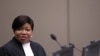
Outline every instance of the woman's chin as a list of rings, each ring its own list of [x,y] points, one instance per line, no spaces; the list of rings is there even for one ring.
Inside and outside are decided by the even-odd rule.
[[[21,43],[25,43],[29,42],[29,40],[23,39],[20,40]]]

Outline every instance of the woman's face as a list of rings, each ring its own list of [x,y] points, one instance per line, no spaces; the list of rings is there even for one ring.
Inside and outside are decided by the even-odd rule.
[[[15,37],[19,42],[24,43],[30,42],[29,41],[32,35],[32,31],[33,32],[30,25],[31,24],[25,23],[23,26],[16,30],[15,29],[14,35],[15,33]]]

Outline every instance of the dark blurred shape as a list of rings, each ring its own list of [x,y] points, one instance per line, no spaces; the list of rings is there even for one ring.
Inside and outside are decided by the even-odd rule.
[[[70,45],[66,47],[53,53],[53,56],[73,56],[73,52],[74,46],[75,45],[69,44]]]
[[[82,54],[82,56],[100,56],[100,40],[96,41],[91,41],[90,44],[86,45],[88,46],[83,47]]]

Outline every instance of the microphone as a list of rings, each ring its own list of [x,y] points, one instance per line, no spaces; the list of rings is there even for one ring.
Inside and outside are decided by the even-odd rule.
[[[59,42],[57,40],[56,36],[53,34],[50,35],[52,40],[56,41],[58,45],[59,45],[61,49],[65,49],[66,47],[65,46],[61,46]],[[72,46],[76,49],[76,50],[82,53],[82,51],[75,47],[74,44],[70,43],[68,44]]]
[[[50,35],[53,40],[57,41],[56,36],[53,34]]]
[[[57,40],[55,35],[53,34],[50,35],[52,40],[56,41],[58,45],[59,45],[61,49],[65,48],[64,47],[63,48]]]

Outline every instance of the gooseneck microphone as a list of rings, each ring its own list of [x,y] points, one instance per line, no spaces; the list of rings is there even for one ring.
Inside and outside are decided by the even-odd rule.
[[[55,35],[53,34],[50,35],[52,40],[56,41],[58,45],[59,45],[62,50],[63,48],[57,40]]]
[[[55,35],[53,34],[50,35],[52,40],[56,41],[57,43],[60,47],[62,49],[67,48],[65,46],[61,46],[59,42],[57,40]],[[70,43],[69,44],[69,45],[73,45],[74,48],[78,51],[82,53],[82,51],[75,47],[74,44]]]
[[[57,41],[56,36],[53,34],[50,35],[53,40]]]

